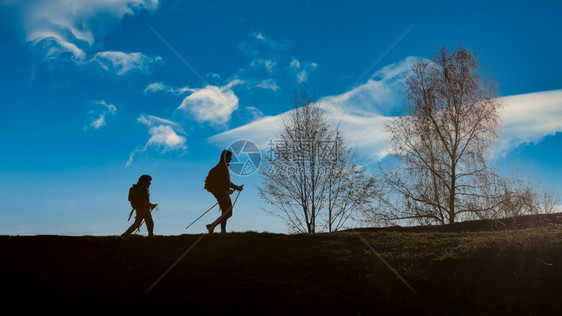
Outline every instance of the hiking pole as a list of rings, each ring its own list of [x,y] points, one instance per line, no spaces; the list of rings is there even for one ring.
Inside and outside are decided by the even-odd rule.
[[[240,193],[243,191],[239,190],[235,199],[231,208],[231,212],[234,207],[240,194]]]
[[[230,211],[231,213],[233,209],[241,192],[241,190],[239,190],[235,199],[232,205],[229,209],[228,211],[221,215],[220,219],[222,220],[225,216],[227,216]]]
[[[201,218],[205,215],[211,210],[218,204],[227,197],[229,196],[227,195],[221,199],[220,202],[218,201],[206,211],[191,223],[184,229],[188,229],[190,227]],[[236,201],[241,191],[238,191],[238,193],[236,197],[233,205],[232,206],[233,208]],[[232,208],[230,209],[232,210]]]
[[[186,229],[187,229],[191,226],[197,221],[211,210],[218,204],[219,204],[219,201],[217,201],[217,202],[201,215],[185,228]],[[222,200],[221,198],[221,203],[222,201],[223,200],[228,196],[225,196],[225,198],[224,196]]]

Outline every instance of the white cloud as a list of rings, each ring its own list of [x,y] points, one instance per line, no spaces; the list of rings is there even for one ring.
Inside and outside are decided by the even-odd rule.
[[[266,74],[271,74],[275,72],[277,67],[277,62],[274,57],[268,58],[260,58],[256,57],[250,62],[248,66],[244,67],[239,70],[239,72],[260,72],[260,70],[265,70]]]
[[[244,108],[249,114],[251,118],[251,121],[254,121],[265,116],[263,112],[256,107],[250,106],[248,106]]]
[[[275,40],[272,38],[260,32],[258,33],[251,33],[250,35],[256,42],[275,50],[284,50],[288,49],[291,45],[291,42],[287,39]]]
[[[101,127],[106,125],[105,120],[105,116],[103,113],[99,115],[99,118],[91,122],[90,126],[95,127],[93,128],[99,129]]]
[[[157,146],[161,146],[165,148],[165,150],[170,149],[172,150],[177,149],[186,149],[185,142],[186,142],[186,138],[177,134],[175,130],[169,125],[159,125],[157,126],[150,127],[149,132],[151,136],[147,143],[147,146],[153,145]]]
[[[319,102],[326,112],[329,119],[340,124],[342,132],[352,145],[357,147],[364,155],[381,159],[389,153],[386,133],[383,127],[393,118],[389,115],[402,100],[404,77],[409,74],[411,66],[417,59],[413,57],[408,57],[400,62],[387,66],[376,72],[364,83],[345,93],[321,98]],[[254,141],[263,150],[267,150],[269,141],[276,138],[282,126],[282,116],[290,111],[278,115],[261,117],[250,123],[234,129],[220,133],[209,138],[210,141],[222,146],[225,146],[237,139],[248,139]],[[290,64],[293,69],[302,69],[302,64],[296,58]]]
[[[44,49],[46,59],[67,58],[80,65],[95,61],[100,63],[104,69],[123,74],[129,70],[143,68],[147,66],[146,62],[155,59],[138,53],[112,52],[100,52],[97,57],[88,58],[88,53],[104,37],[119,26],[122,18],[126,15],[134,15],[143,10],[154,12],[159,5],[158,0],[90,0],[86,1],[56,0],[46,1],[37,0],[8,3],[16,7],[22,12],[22,25],[26,34],[26,41]]]
[[[243,78],[246,85],[250,88],[257,88],[269,90],[276,92],[280,89],[275,79],[271,78],[277,73],[277,67],[278,63],[276,57],[262,58],[255,57],[252,61],[240,68],[231,78]]]
[[[185,133],[179,124],[173,121],[166,119],[150,115],[140,115],[137,119],[137,121],[145,125],[149,128],[148,133],[150,137],[144,146],[136,148],[131,154],[126,164],[126,167],[130,166],[133,162],[134,156],[139,153],[147,151],[151,147],[162,149],[164,153],[169,150],[185,150],[187,149]]]
[[[333,121],[340,124],[341,131],[351,145],[356,146],[364,155],[381,159],[390,153],[387,142],[389,138],[384,130],[384,126],[393,118],[374,113],[369,116],[362,116],[349,114],[337,107],[329,107],[323,104],[323,108],[327,111],[328,118]],[[220,146],[226,146],[233,141],[240,139],[248,139],[254,141],[262,150],[263,154],[269,147],[270,140],[276,139],[283,125],[282,120],[282,116],[288,114],[289,111],[278,115],[261,117],[250,123],[234,129],[217,134],[209,138],[210,141]]]
[[[221,78],[220,74],[214,73],[210,73],[206,75],[206,76],[211,78],[215,80],[217,80]]]
[[[171,120],[166,119],[150,115],[140,115],[137,119],[137,121],[149,127],[152,127],[158,125],[169,125],[174,127],[174,129],[178,130],[180,133],[185,134],[185,133],[181,127],[178,123]]]
[[[90,114],[95,116],[97,118],[92,118],[90,126],[96,129],[98,129],[106,125],[106,115],[113,115],[116,113],[117,109],[115,105],[108,103],[104,100],[91,100],[90,103],[98,109],[90,111]]]
[[[163,91],[167,89],[165,85],[163,83],[159,82],[155,82],[148,85],[144,90],[145,94],[153,93],[159,91]]]
[[[308,78],[310,73],[318,68],[317,64],[313,62],[310,62],[302,64],[299,60],[295,59],[294,59],[289,63],[289,67],[296,77],[297,83],[302,83],[308,80]]]
[[[503,155],[523,144],[538,143],[545,137],[562,131],[562,90],[549,91],[510,96],[500,98],[504,106],[504,110],[502,116],[502,128],[497,146],[494,146],[494,156]]]
[[[214,126],[224,126],[229,122],[231,115],[238,107],[239,99],[231,88],[244,82],[240,80],[236,79],[222,87],[210,85],[200,89],[193,89],[192,93],[189,96],[185,97],[178,109],[181,110],[187,111],[193,115],[198,122],[207,122]]]
[[[403,106],[403,86],[405,77],[409,75],[413,64],[420,59],[414,57],[407,57],[401,61],[386,66],[374,73],[365,83],[358,85],[348,92],[337,95],[324,97],[319,100],[330,107],[336,106],[343,112],[358,116],[370,116],[376,114],[384,115],[388,116],[397,114],[395,112]]]
[[[290,63],[289,65],[291,69],[297,70],[301,68],[301,65],[299,60],[295,59],[293,59]]]
[[[198,90],[187,87],[178,88],[172,87],[160,82],[156,82],[150,84],[145,88],[144,93],[147,94],[158,92],[163,92],[172,94],[176,95],[180,95],[185,93],[188,92],[194,92]]]
[[[275,67],[276,67],[276,61],[270,60],[269,59],[264,61],[264,64],[268,72],[272,73],[273,72]]]
[[[384,126],[391,121],[398,110],[403,106],[404,80],[409,74],[412,64],[419,59],[412,57],[408,57],[400,62],[386,66],[374,74],[364,83],[359,85],[347,93],[324,97],[319,100],[331,120],[339,123],[343,134],[353,146],[357,147],[362,155],[378,159],[382,159],[390,153],[388,142],[390,138],[384,130]],[[506,153],[523,144],[538,143],[545,137],[562,131],[562,90],[550,91],[503,97],[499,99],[504,105],[504,110],[501,114],[502,126],[498,143],[493,146],[495,156]],[[269,140],[275,139],[282,125],[282,113],[278,115],[261,117],[248,124],[220,133],[209,138],[211,142],[224,147],[236,139],[249,139],[258,144],[263,150],[267,150]],[[293,66],[298,67],[300,63],[294,59]]]
[[[263,33],[250,33],[251,40],[240,43],[239,47],[251,60],[237,71],[231,78],[238,78],[243,79],[248,86],[271,90],[275,93],[280,88],[272,76],[278,75],[279,65],[287,63],[283,58],[286,49],[290,47],[290,41],[285,39],[279,40],[275,40],[267,36]],[[294,76],[293,72],[283,71],[282,76]]]
[[[141,150],[137,149],[131,153],[127,162],[125,166],[125,167],[129,167],[133,163],[134,157],[136,153],[144,151],[145,150]]]
[[[245,125],[220,133],[209,138],[210,141],[224,147],[236,140],[241,139],[247,139],[252,141],[258,145],[263,151],[267,146],[269,140],[274,139],[282,126],[281,114],[274,116],[265,116]]]
[[[161,57],[152,58],[138,52],[132,53],[126,53],[119,51],[105,51],[96,53],[92,59],[92,61],[98,63],[104,70],[108,70],[114,72],[119,75],[121,75],[132,70],[136,70],[144,72],[148,71],[153,63],[161,61]]]
[[[34,44],[42,46],[45,50],[46,58],[49,59],[54,59],[63,55],[68,54],[73,61],[79,62],[85,59],[86,55],[84,51],[76,45],[72,43],[68,42],[62,38],[59,34],[47,32],[43,32],[41,40],[32,41],[34,42]]]
[[[255,86],[262,89],[271,90],[274,92],[277,92],[280,88],[277,84],[275,80],[271,79],[266,79],[268,80],[263,80]]]

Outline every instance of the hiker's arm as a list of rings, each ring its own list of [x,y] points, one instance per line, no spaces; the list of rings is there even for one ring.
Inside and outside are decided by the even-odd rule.
[[[239,186],[236,185],[231,182],[230,183],[230,188],[234,189],[235,190],[241,191],[243,189],[243,185]]]

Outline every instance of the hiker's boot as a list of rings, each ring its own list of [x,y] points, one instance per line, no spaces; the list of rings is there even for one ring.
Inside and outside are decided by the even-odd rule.
[[[208,229],[209,234],[213,234],[214,230],[214,227],[213,229],[212,224],[208,224],[207,226],[206,224],[207,231]]]

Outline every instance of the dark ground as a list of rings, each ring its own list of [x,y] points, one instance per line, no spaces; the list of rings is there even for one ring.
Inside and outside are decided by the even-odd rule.
[[[18,315],[27,312],[89,314],[203,313],[212,314],[241,312],[247,314],[372,314],[561,315],[562,308],[562,227],[556,223],[557,215],[502,220],[501,228],[492,229],[484,222],[475,222],[471,225],[423,229],[404,228],[363,230],[358,233],[414,288],[416,294],[392,272],[354,232],[308,235],[286,235],[251,232],[207,235],[146,295],[147,289],[198,239],[200,235],[158,236],[151,239],[137,236],[124,240],[114,236],[67,237],[63,236],[0,236],[0,275],[3,292],[1,302],[3,309],[14,307]]]

